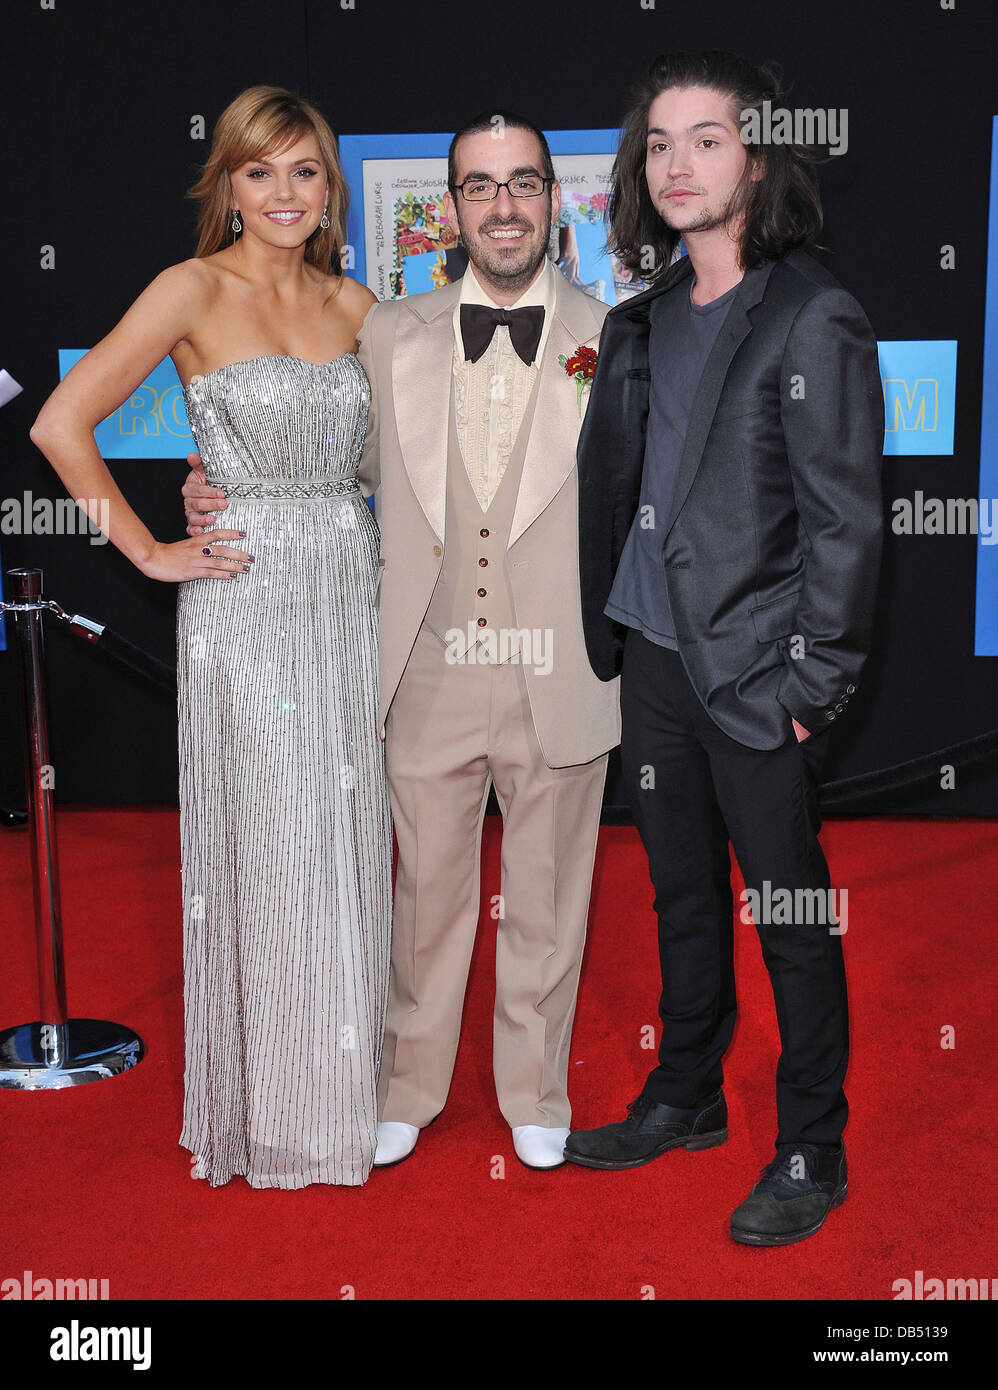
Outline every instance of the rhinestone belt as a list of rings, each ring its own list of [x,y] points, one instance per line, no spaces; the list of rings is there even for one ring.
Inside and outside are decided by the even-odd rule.
[[[320,500],[332,497],[360,493],[360,484],[356,478],[344,479],[323,478],[304,480],[269,478],[271,479],[247,480],[208,479],[208,485],[219,488],[230,498],[245,500]]]

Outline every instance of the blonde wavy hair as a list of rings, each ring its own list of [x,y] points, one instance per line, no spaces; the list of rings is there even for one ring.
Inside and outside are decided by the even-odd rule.
[[[231,227],[229,174],[246,163],[286,149],[308,133],[316,138],[329,181],[328,228],[317,227],[306,241],[305,259],[324,273],[340,272],[340,254],[345,242],[345,220],[350,195],[338,159],[335,136],[323,116],[309,103],[288,90],[271,86],[254,86],[243,91],[224,109],[214,128],[210,152],[199,179],[186,194],[199,202],[197,257],[205,257],[235,242],[236,236]]]

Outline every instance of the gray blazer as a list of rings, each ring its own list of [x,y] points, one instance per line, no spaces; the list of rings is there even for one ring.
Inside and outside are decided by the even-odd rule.
[[[870,643],[882,541],[881,479],[884,407],[875,336],[859,305],[813,257],[797,251],[745,274],[705,366],[692,410],[671,510],[662,530],[662,559],[679,649],[686,671],[708,713],[725,732],[750,748],[774,748],[793,736],[790,715],[813,733],[830,726],[853,697]],[[687,292],[693,266],[685,256],[671,268],[661,284],[613,309],[605,320],[592,396],[579,443],[581,588],[586,643],[593,669],[604,681],[618,675],[625,629],[602,613],[640,497],[649,393],[649,308],[658,295]]]

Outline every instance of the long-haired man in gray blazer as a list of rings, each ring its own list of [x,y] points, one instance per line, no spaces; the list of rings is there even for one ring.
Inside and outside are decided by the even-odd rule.
[[[582,589],[587,643],[594,669],[606,681],[621,674],[622,768],[654,884],[662,978],[660,1058],[625,1120],[571,1135],[565,1154],[577,1164],[606,1169],[632,1168],[680,1146],[701,1150],[728,1138],[721,1065],[735,1021],[729,838],[738,858],[774,993],[782,1050],[776,1070],[777,1154],[731,1221],[731,1236],[742,1243],[777,1246],[809,1237],[846,1197],[845,1126],[848,1023],[841,932],[818,831],[816,783],[830,734],[854,698],[870,642],[881,546],[883,405],[876,341],[861,307],[808,252],[822,224],[817,185],[806,154],[789,143],[765,143],[766,117],[784,119],[784,97],[772,74],[728,53],[660,56],[635,94],[613,173],[609,239],[625,265],[653,279],[652,288],[609,313],[579,452]],[[688,254],[671,264],[681,236]]]

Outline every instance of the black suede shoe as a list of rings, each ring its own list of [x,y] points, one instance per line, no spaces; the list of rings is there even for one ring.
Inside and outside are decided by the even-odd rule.
[[[668,1150],[684,1145],[689,1150],[706,1149],[725,1143],[728,1137],[726,1104],[722,1092],[718,1091],[695,1107],[684,1109],[661,1104],[644,1095],[628,1105],[629,1118],[593,1130],[572,1132],[565,1146],[565,1159],[580,1165],[604,1169],[627,1169],[647,1164]]]
[[[832,1151],[805,1143],[779,1145],[775,1158],[766,1167],[750,1195],[732,1214],[730,1235],[738,1243],[769,1246],[789,1244],[809,1237],[821,1227],[829,1211],[845,1201],[848,1186],[844,1143],[840,1142],[838,1150]]]

